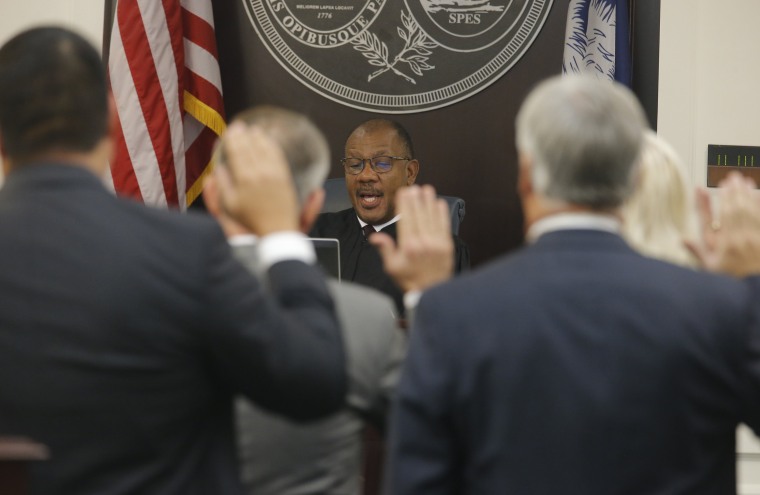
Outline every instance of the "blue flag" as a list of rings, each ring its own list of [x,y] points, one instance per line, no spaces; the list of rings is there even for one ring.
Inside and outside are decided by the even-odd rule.
[[[617,81],[629,86],[631,85],[631,71],[630,67],[631,53],[629,30],[629,21],[628,0],[571,0],[568,8],[563,64],[563,73],[591,73],[599,77]]]

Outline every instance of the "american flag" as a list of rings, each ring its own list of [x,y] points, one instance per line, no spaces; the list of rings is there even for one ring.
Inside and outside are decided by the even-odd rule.
[[[196,199],[201,191],[204,177],[211,171],[210,160],[213,144],[225,127],[221,81],[218,62],[211,0],[118,0],[111,33],[108,69],[118,117],[116,136],[116,155],[110,166],[114,189],[119,195],[133,197],[151,205],[184,209]]]

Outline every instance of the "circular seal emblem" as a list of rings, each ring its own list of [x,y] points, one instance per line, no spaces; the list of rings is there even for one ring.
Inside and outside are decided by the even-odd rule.
[[[487,87],[509,70],[524,54],[538,34],[551,8],[553,0],[386,0],[242,0],[253,26],[262,42],[282,66],[307,87],[339,103],[369,111],[388,113],[411,113],[443,107],[464,99]]]

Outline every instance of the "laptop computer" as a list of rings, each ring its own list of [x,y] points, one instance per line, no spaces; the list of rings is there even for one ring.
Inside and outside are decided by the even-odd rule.
[[[330,238],[309,238],[313,245],[316,253],[317,263],[328,275],[340,281],[341,279],[340,254],[340,247],[338,239]]]

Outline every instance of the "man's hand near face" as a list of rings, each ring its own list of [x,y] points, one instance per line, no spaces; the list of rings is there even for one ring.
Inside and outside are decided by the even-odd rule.
[[[263,132],[255,127],[247,127],[240,122],[231,124],[222,139],[224,162],[217,165],[215,172],[219,181],[222,204],[227,214],[256,235],[261,236],[283,231],[299,231],[299,208],[287,163],[283,153],[279,146]]]

